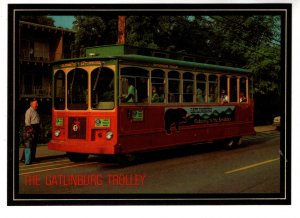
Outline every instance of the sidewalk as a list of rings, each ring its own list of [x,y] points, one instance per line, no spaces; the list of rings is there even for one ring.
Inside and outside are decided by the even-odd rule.
[[[66,152],[50,150],[48,150],[48,148],[47,144],[39,144],[37,147],[36,154],[36,158],[39,159],[43,159],[52,158],[61,157],[66,155]],[[23,149],[21,146],[19,149],[19,158],[21,158],[23,150]]]
[[[48,148],[47,144],[43,144],[37,146],[36,158],[41,159],[43,159],[52,158],[65,156],[66,154],[65,152],[59,151],[48,150]],[[266,125],[264,126],[258,126],[254,127],[255,131],[258,132],[264,132],[276,130],[276,127],[271,125]],[[20,148],[19,151],[19,157],[21,157],[22,156],[23,148]]]
[[[263,126],[255,126],[254,128],[256,132],[264,132],[276,130],[276,127],[272,125],[267,125]]]

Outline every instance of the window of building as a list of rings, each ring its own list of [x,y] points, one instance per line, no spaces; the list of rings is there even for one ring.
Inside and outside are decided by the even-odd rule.
[[[148,82],[149,74],[148,70],[142,69],[144,68],[132,67],[125,67],[121,68],[121,82],[120,80],[121,88],[121,102],[124,103],[148,103]]]
[[[33,72],[29,72],[25,71],[25,72],[21,74],[23,74],[22,79],[22,94],[25,95],[31,95],[35,93],[33,91],[34,87],[34,83]]]
[[[99,67],[92,71],[91,76],[91,105],[92,109],[113,109],[114,107],[114,73],[111,69],[104,67]]]
[[[171,103],[179,103],[180,101],[180,73],[176,71],[170,71],[168,74],[168,102]]]
[[[49,59],[49,42],[47,40],[43,39],[39,39],[39,40],[34,41],[34,56],[36,61],[48,61]]]
[[[197,84],[196,97],[196,102],[199,103],[205,103],[206,101],[206,75],[204,74],[198,74],[196,77]]]
[[[20,48],[20,55],[21,59],[25,60],[29,60],[30,56],[29,57],[30,45],[29,40],[25,39],[21,39]]]
[[[230,102],[237,102],[237,78],[235,77],[231,77],[230,80]]]
[[[43,72],[41,71],[37,71],[33,73],[33,84],[34,92],[35,94],[39,94],[39,91],[42,90],[43,84]]]
[[[156,70],[152,70],[151,75],[151,82],[152,86],[151,101],[153,103],[160,103],[165,102],[165,72],[159,69],[154,69]]]
[[[215,75],[209,75],[209,85],[208,102],[210,103],[214,103],[218,101],[218,77]]]
[[[73,110],[86,110],[88,107],[88,75],[86,71],[80,68],[76,68],[69,72],[67,77],[68,93],[67,100],[68,98],[68,109]]]
[[[55,73],[54,80],[54,108],[57,110],[61,110],[65,109],[65,74],[63,71],[59,70],[59,71]]]
[[[189,72],[185,72],[183,75],[183,102],[193,102],[194,86],[194,76],[193,74]]]

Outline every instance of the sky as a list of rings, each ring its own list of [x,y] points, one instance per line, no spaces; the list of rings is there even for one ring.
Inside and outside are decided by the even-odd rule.
[[[65,28],[72,29],[73,24],[72,24],[74,20],[74,16],[47,16],[53,18],[55,22],[54,25],[57,27],[61,27]]]

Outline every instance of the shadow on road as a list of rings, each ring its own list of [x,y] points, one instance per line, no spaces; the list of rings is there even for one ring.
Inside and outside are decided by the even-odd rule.
[[[133,165],[142,164],[150,162],[154,162],[164,160],[177,158],[191,156],[195,155],[204,154],[220,151],[224,151],[224,145],[216,143],[204,143],[202,144],[184,145],[178,146],[171,148],[162,149],[158,150],[139,153],[134,154],[135,157],[133,161],[120,160],[119,157],[109,156],[100,156],[102,157],[96,156],[90,157],[89,160],[105,162],[106,163],[110,163],[113,165],[107,165],[103,168],[110,169],[116,169],[133,166]],[[246,146],[242,146],[237,148],[232,149],[240,149]],[[252,145],[248,141],[247,146]]]
[[[100,158],[100,162],[108,162],[113,164],[105,166],[107,168],[118,168],[127,167],[133,165],[141,164],[149,162],[154,162],[169,159],[184,157],[195,155],[204,154],[221,151],[224,151],[224,144],[220,143],[200,143],[198,144],[192,144],[177,146],[176,147],[163,149],[135,154],[135,159],[131,162],[119,160],[117,157],[106,157],[104,156]],[[243,140],[242,145],[233,148],[230,150],[245,149],[251,149],[252,145],[261,144],[273,139],[278,136],[278,132],[272,131],[271,132],[259,133],[255,136],[244,137]]]
[[[170,148],[165,148],[153,151],[151,151],[136,153],[130,158],[132,160],[128,161],[125,156],[99,155],[90,155],[88,159],[84,162],[98,162],[105,163],[104,168],[111,169],[117,169],[150,162],[155,162],[163,160],[192,156],[195,155],[212,153],[213,152],[224,151],[224,144],[220,143],[214,143],[205,143],[182,145]],[[250,146],[263,143],[274,138],[274,134],[259,134],[252,137],[246,137],[243,141],[242,146],[232,148],[231,150],[244,149],[250,149]],[[41,157],[37,159],[40,161],[50,159],[50,157]],[[63,157],[66,157],[66,155],[62,155],[58,156],[52,157],[52,160]],[[225,152],[231,152],[230,151]]]

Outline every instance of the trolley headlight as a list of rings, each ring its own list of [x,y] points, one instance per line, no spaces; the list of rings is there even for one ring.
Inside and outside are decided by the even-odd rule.
[[[114,134],[110,131],[106,132],[106,139],[108,140],[112,139],[113,135]]]
[[[57,137],[60,136],[60,132],[61,133],[59,129],[58,129],[54,131],[54,135]]]

